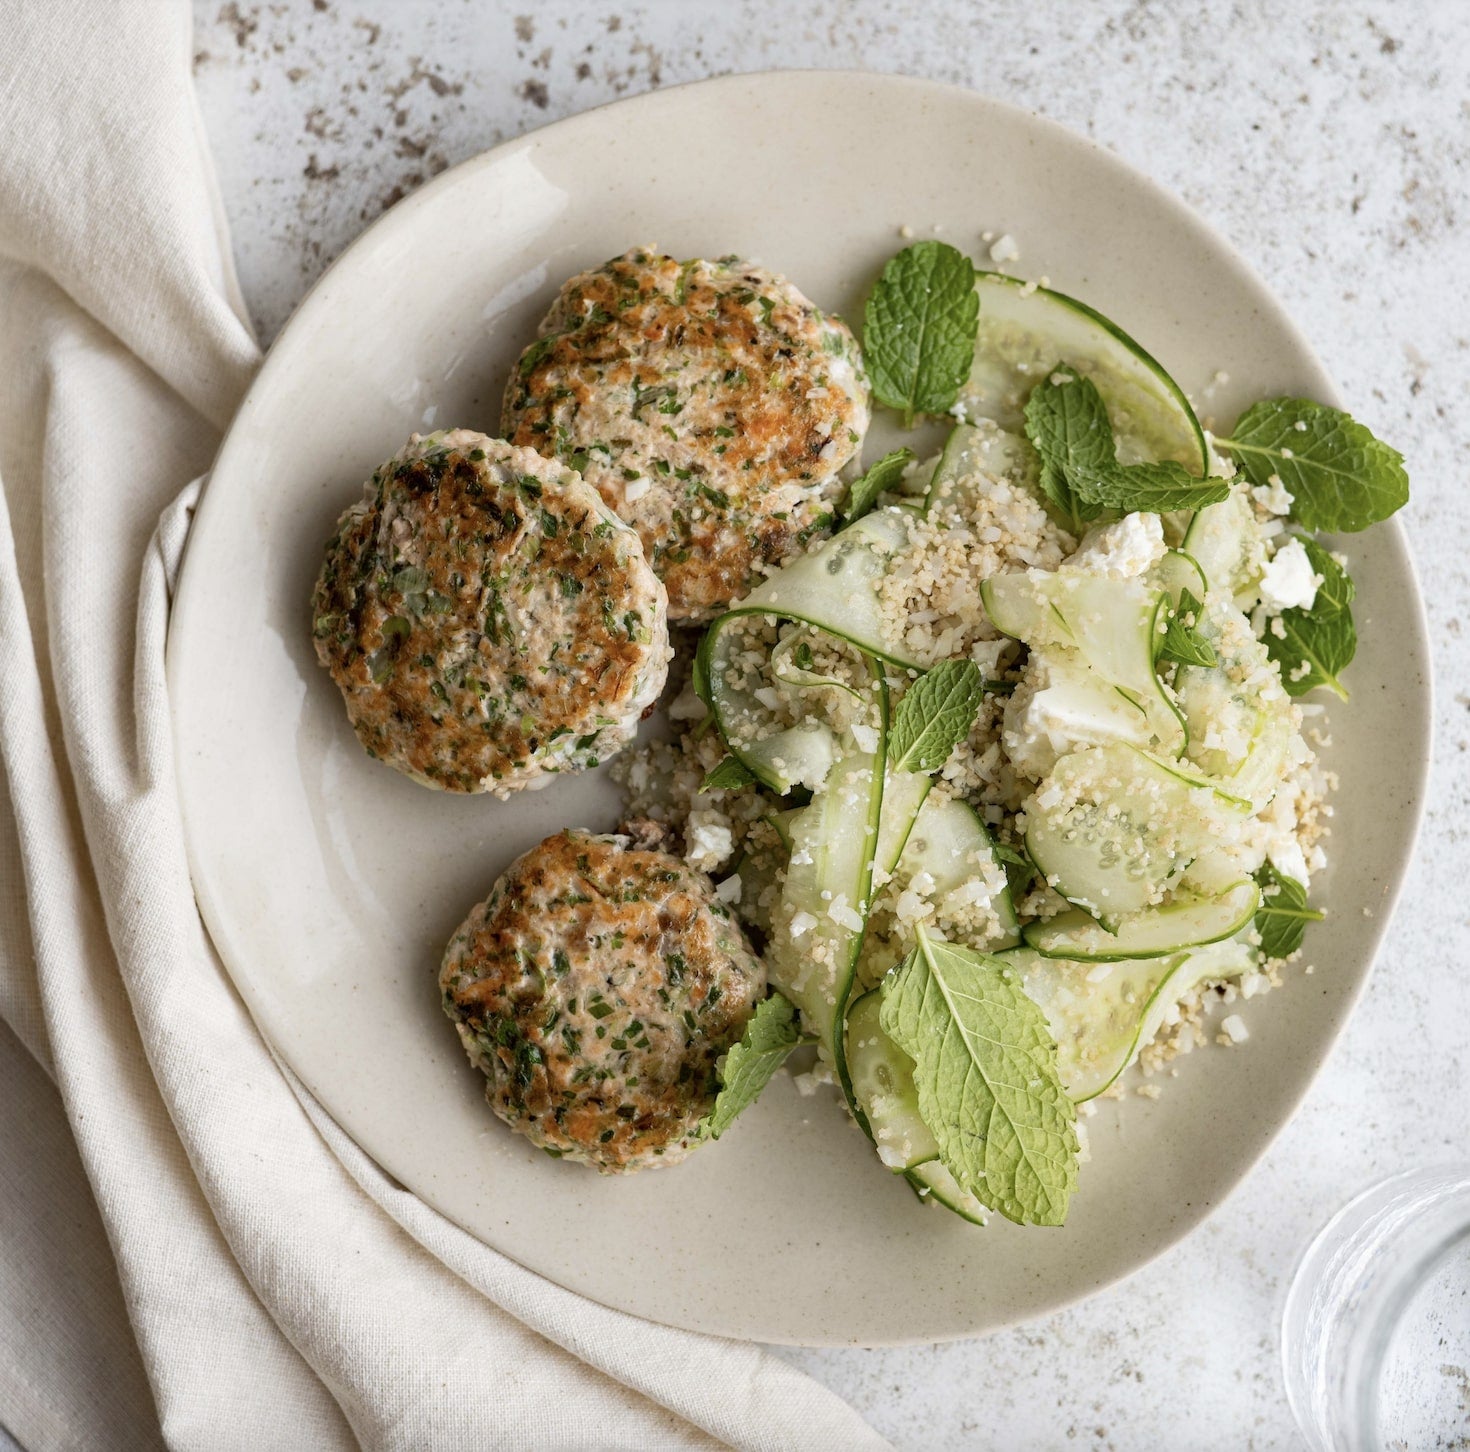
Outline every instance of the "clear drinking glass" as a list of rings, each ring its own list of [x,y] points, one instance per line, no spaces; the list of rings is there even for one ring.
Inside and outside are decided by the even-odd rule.
[[[1289,1405],[1313,1452],[1381,1452],[1386,1449],[1470,1448],[1470,1164],[1405,1172],[1370,1188],[1341,1209],[1313,1240],[1301,1260],[1287,1296],[1282,1327],[1283,1370]]]

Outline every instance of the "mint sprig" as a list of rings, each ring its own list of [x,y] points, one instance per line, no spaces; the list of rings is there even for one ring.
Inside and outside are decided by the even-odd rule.
[[[927,773],[941,768],[956,745],[968,735],[984,696],[984,680],[974,660],[945,660],[918,679],[908,690],[896,709],[889,735],[889,762],[898,770]]]
[[[1300,948],[1308,923],[1321,921],[1325,915],[1320,911],[1307,908],[1307,889],[1294,879],[1280,874],[1268,859],[1255,877],[1262,894],[1261,904],[1254,918],[1254,925],[1260,936],[1260,949],[1265,959],[1287,959]]]
[[[944,413],[952,407],[973,363],[979,304],[972,261],[947,243],[927,240],[911,245],[889,260],[868,299],[865,310],[864,355],[873,394],[880,402],[903,411],[906,425],[919,413]]]
[[[1023,992],[1014,972],[1001,960],[930,937],[920,924],[915,949],[883,980],[880,1026],[913,1060],[920,1115],[939,1143],[941,1159],[964,1190],[1017,1224],[1062,1225],[1078,1180],[1075,1111],[1058,1074],[1056,1046],[1040,1008]]]
[[[700,788],[701,793],[719,790],[738,790],[755,782],[756,778],[746,765],[734,756],[726,756],[705,777]]]
[[[1296,698],[1320,686],[1329,689],[1345,701],[1349,696],[1339,677],[1356,653],[1357,636],[1350,605],[1356,590],[1350,577],[1325,548],[1309,537],[1299,537],[1321,582],[1311,608],[1291,607],[1267,625],[1264,638],[1269,657],[1279,664],[1284,689]]]
[[[1217,664],[1217,655],[1212,644],[1200,633],[1198,626],[1203,604],[1187,588],[1181,591],[1179,606],[1170,613],[1165,633],[1159,644],[1157,658],[1191,666],[1212,667]]]
[[[1111,469],[1080,486],[1091,501],[1120,514],[1138,511],[1160,514],[1181,510],[1194,510],[1225,500],[1230,494],[1230,481],[1216,478],[1198,478],[1173,459],[1127,465],[1115,464]]]
[[[1117,461],[1115,440],[1104,400],[1091,380],[1061,368],[1033,388],[1024,410],[1025,432],[1041,459],[1040,486],[1079,534],[1082,525],[1106,512],[1127,513],[1137,511],[1156,513],[1196,509],[1222,500],[1229,495],[1229,481],[1212,478],[1197,478],[1173,460],[1123,465]]]
[[[1409,483],[1401,455],[1344,412],[1306,399],[1283,397],[1256,403],[1242,415],[1229,436],[1215,438],[1216,444],[1229,450],[1253,485],[1268,485],[1277,477],[1293,497],[1292,518],[1312,531],[1355,532],[1388,518],[1408,501]]]
[[[794,1005],[780,994],[773,994],[758,1004],[746,1026],[741,1039],[729,1050],[720,1074],[721,1085],[711,1110],[699,1123],[695,1133],[717,1141],[743,1111],[751,1105],[800,1040]]]
[[[915,456],[910,449],[903,447],[884,456],[850,486],[843,505],[842,513],[846,523],[851,523],[871,511],[881,494],[895,490],[901,481],[904,469]]]
[[[1059,374],[1054,384],[1049,380],[1033,389],[1024,410],[1025,432],[1041,458],[1040,487],[1067,519],[1074,534],[1081,534],[1086,523],[1100,516],[1103,509],[1076,486],[1076,481],[1095,479],[1116,465],[1114,438],[1105,405],[1097,389],[1087,379]]]

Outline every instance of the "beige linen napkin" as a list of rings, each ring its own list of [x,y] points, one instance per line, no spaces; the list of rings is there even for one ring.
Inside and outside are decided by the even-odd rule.
[[[762,1349],[668,1330],[601,1308],[544,1281],[466,1236],[381,1173],[272,1058],[210,950],[193,903],[177,807],[163,657],[171,586],[185,543],[195,488],[259,359],[238,290],[189,76],[190,24],[184,0],[0,1],[0,603],[0,1017],[0,1236],[0,1418],[27,1447],[331,1448],[658,1447],[857,1448],[883,1445],[848,1407]]]

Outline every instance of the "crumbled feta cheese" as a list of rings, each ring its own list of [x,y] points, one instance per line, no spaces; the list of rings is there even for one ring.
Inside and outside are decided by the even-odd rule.
[[[1261,580],[1261,601],[1269,613],[1277,614],[1288,608],[1310,609],[1314,602],[1320,581],[1300,540],[1293,539],[1281,548],[1266,565]]]
[[[1160,516],[1150,513],[1132,513],[1115,522],[1090,529],[1079,548],[1066,562],[1068,566],[1109,578],[1132,578],[1144,573],[1160,560],[1167,551]]]
[[[863,917],[849,905],[846,894],[838,893],[828,908],[827,915],[834,923],[855,933],[862,930],[864,923]]]
[[[1221,1029],[1231,1043],[1237,1044],[1245,1041],[1250,1035],[1247,1027],[1239,1015],[1233,1014],[1226,1017],[1221,1024]]]
[[[707,708],[695,691],[691,680],[680,692],[669,706],[668,714],[671,721],[701,720],[707,713]]]
[[[768,710],[775,712],[779,711],[783,703],[782,693],[774,687],[759,687],[753,693],[758,702]]]
[[[1256,486],[1251,489],[1251,495],[1257,505],[1268,513],[1275,516],[1284,516],[1289,515],[1294,502],[1293,497],[1285,487],[1278,475],[1272,474],[1267,485]]]
[[[894,904],[894,913],[900,923],[910,925],[934,913],[934,906],[910,885],[899,896]]]
[[[794,939],[802,937],[817,924],[817,919],[812,915],[804,911],[798,911],[792,917],[788,929],[790,936]]]
[[[685,861],[697,869],[707,871],[718,865],[731,855],[733,848],[733,836],[729,827],[710,823],[700,822],[691,825],[688,834]]]
[[[997,239],[989,249],[990,260],[998,264],[1018,260],[1022,254],[1016,240],[1007,232]]]
[[[716,885],[716,895],[722,903],[733,906],[740,904],[743,888],[742,879],[737,875],[732,875]]]
[[[853,724],[851,728],[852,737],[860,750],[866,753],[872,753],[877,750],[878,742],[878,732],[875,727],[859,722]]]
[[[970,657],[979,667],[984,678],[991,680],[998,678],[1002,669],[1002,658],[1013,654],[1015,642],[1007,637],[995,640],[973,642],[970,651]]]
[[[1293,880],[1305,886],[1309,885],[1310,875],[1306,860],[1301,848],[1293,835],[1282,834],[1271,842],[1268,851],[1272,864],[1279,875]]]

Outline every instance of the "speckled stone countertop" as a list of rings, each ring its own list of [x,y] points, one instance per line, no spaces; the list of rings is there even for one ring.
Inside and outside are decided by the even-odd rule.
[[[1405,452],[1415,491],[1406,519],[1417,550],[1437,659],[1437,756],[1423,837],[1397,923],[1364,1003],[1300,1113],[1236,1196],[1200,1232],[1130,1280],[1084,1305],[982,1340],[892,1351],[785,1351],[903,1448],[1274,1448],[1298,1445],[1280,1386],[1276,1332],[1285,1285],[1306,1238],[1353,1191],[1396,1169],[1470,1155],[1466,1028],[1470,991],[1470,755],[1470,494],[1464,468],[1470,415],[1470,11],[1465,0],[988,0],[806,0],[664,0],[660,3],[471,3],[467,0],[307,0],[261,4],[197,2],[196,74],[234,235],[242,282],[263,340],[274,335],[308,284],[384,208],[443,168],[532,127],[620,96],[729,71],[801,67],[862,67],[952,81],[1036,110],[1103,143],[1182,196],[1235,244],[1287,304],[1362,419]]]

